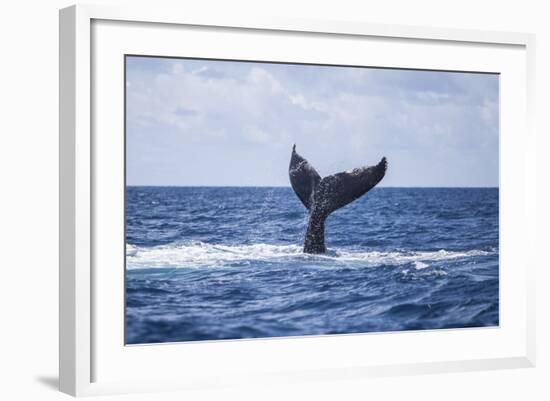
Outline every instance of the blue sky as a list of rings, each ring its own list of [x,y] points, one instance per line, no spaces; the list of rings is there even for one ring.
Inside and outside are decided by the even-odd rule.
[[[385,155],[390,167],[380,186],[431,187],[498,186],[498,147],[499,95],[498,76],[485,74],[237,62],[136,57],[128,57],[126,66],[127,112],[127,185],[178,185],[288,186],[288,166],[292,145],[324,176],[361,166],[375,164]]]

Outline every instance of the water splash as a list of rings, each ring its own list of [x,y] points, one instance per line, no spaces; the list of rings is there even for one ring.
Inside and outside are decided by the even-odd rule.
[[[126,251],[128,269],[151,268],[180,268],[221,267],[233,265],[237,262],[276,262],[286,263],[290,262],[311,263],[316,265],[327,266],[373,267],[390,265],[397,266],[412,263],[417,270],[428,268],[430,262],[434,262],[490,255],[496,253],[492,251],[477,250],[459,251],[438,250],[434,251],[394,251],[390,252],[355,250],[351,249],[332,249],[325,255],[314,255],[304,254],[300,245],[276,245],[268,244],[234,245],[212,244],[196,241],[186,243],[172,244],[153,247],[138,247],[128,244]]]

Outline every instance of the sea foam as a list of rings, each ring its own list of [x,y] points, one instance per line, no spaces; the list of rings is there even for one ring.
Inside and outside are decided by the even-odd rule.
[[[267,244],[233,245],[213,244],[201,242],[191,242],[150,247],[140,247],[127,244],[126,250],[127,264],[127,269],[152,268],[184,268],[217,267],[231,266],[237,263],[241,265],[256,262],[265,262],[282,263],[296,261],[303,263],[310,262],[317,265],[334,266],[348,265],[352,267],[357,266],[397,266],[411,263],[418,270],[428,267],[430,262],[434,262],[483,256],[494,254],[495,251],[474,250],[460,251],[439,250],[433,251],[390,251],[392,252],[358,250],[345,248],[339,249],[329,249],[328,254],[318,255],[303,254],[302,246],[296,245],[277,245]]]

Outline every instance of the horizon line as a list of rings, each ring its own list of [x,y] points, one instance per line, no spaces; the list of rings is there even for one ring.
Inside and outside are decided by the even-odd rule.
[[[126,184],[125,187],[158,187],[183,188],[187,187],[196,188],[293,188],[289,185],[163,185],[137,184]],[[414,188],[423,189],[437,189],[441,188],[456,189],[470,189],[468,188],[477,189],[499,189],[499,186],[377,186],[372,189],[381,188],[391,188],[410,189]]]

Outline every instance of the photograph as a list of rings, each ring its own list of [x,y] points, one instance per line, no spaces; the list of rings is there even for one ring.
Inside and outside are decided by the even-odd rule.
[[[231,60],[125,55],[124,67],[125,137],[125,345],[360,334],[389,332],[499,327],[499,73],[426,70],[362,65],[332,65],[250,60]]]

